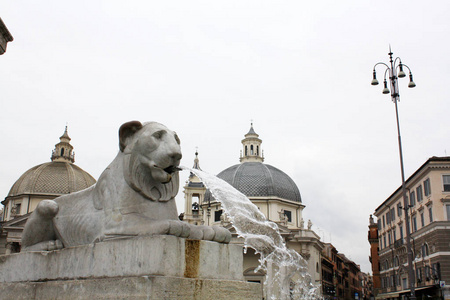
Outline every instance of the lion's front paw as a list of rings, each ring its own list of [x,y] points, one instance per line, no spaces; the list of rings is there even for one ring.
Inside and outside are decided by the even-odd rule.
[[[168,230],[167,234],[172,235],[179,237],[186,238],[190,235],[191,228],[190,228],[189,224],[188,224],[184,222],[173,220],[167,220],[164,222],[167,222],[168,226]]]
[[[189,239],[204,240],[213,241],[221,243],[229,243],[231,239],[231,233],[226,229],[222,227],[215,226],[195,225],[190,225],[190,230]]]
[[[213,241],[219,242],[220,243],[229,243],[231,240],[231,234],[229,230],[225,228],[216,226],[214,226],[212,227],[215,232],[215,235]]]

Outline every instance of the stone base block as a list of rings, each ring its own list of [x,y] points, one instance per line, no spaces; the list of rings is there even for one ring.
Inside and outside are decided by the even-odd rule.
[[[29,252],[0,256],[0,299],[7,299],[206,299],[262,299],[261,284],[245,282],[243,278],[243,260],[242,247],[238,245],[224,244],[206,241],[191,240],[165,235],[114,240],[53,251]]]
[[[243,280],[243,264],[242,247],[230,244],[222,244],[208,241],[190,240],[167,235],[148,236],[115,240],[51,251],[17,253],[9,255],[0,256],[0,282],[45,281],[63,279],[79,279],[127,276],[131,277],[151,275],[207,279]]]
[[[258,300],[262,299],[261,285],[257,283],[250,283],[241,281],[221,280],[195,279],[160,276],[144,276],[140,277],[128,277],[95,279],[56,281],[42,282],[32,282],[0,283],[1,299],[12,299],[16,300],[24,299],[28,300],[61,299],[146,299],[189,300],[208,300],[212,299],[217,300],[241,299]]]

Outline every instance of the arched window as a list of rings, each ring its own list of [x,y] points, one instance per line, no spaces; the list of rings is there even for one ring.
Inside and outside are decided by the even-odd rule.
[[[259,155],[259,146],[257,146],[256,149],[256,155]]]
[[[397,267],[399,266],[399,259],[397,255],[394,259],[394,266]]]
[[[246,145],[245,147],[245,156],[249,155],[248,154],[248,150]]]
[[[250,151],[251,153],[249,154],[253,155],[254,153],[253,145],[250,146]]]
[[[59,155],[64,156],[64,148],[61,148],[61,153],[60,151],[61,154]]]

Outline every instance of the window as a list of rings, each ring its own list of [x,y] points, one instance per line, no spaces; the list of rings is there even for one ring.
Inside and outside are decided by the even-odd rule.
[[[388,240],[390,246],[392,243],[391,234],[389,231],[388,236]]]
[[[284,210],[284,214],[287,218],[288,222],[292,222],[292,215],[291,211],[287,210]]]
[[[379,240],[380,244],[380,249],[383,249],[383,241],[381,237],[381,235]]]
[[[443,190],[446,192],[450,192],[450,175],[443,175]]]
[[[422,282],[422,268],[417,268],[416,271],[416,278],[418,283]]]
[[[390,216],[391,214],[391,221],[394,222],[395,220],[395,210],[393,207],[391,210]]]
[[[450,221],[450,205],[446,205],[447,219],[447,221]]]
[[[424,190],[424,192],[425,196],[429,196],[431,193],[430,180],[429,178],[427,179],[423,182]]]
[[[401,226],[399,227],[400,233],[400,239],[403,240],[403,227]]]
[[[386,224],[385,222],[385,218],[384,214],[382,218],[383,222],[383,228],[384,228]]]
[[[423,211],[420,215],[421,223],[421,227],[424,227],[425,225],[424,219],[424,215]]]
[[[413,206],[415,205],[415,193],[413,190],[410,194],[410,205]]]
[[[389,224],[391,220],[390,219],[390,210],[388,210],[388,212],[386,214],[386,223]]]
[[[423,200],[423,196],[422,185],[419,185],[416,189],[417,197],[417,201],[420,202]]]
[[[397,240],[396,235],[396,231],[394,227],[393,234],[393,238],[394,242]]]
[[[397,214],[400,218],[402,215],[402,205],[400,201],[397,205]]]
[[[387,246],[386,239],[386,235],[384,235],[383,238],[383,243],[385,246],[386,247]]]
[[[425,257],[429,255],[429,248],[427,244],[426,243],[422,245],[422,257]]]
[[[413,216],[412,219],[412,226],[413,232],[417,231],[417,223],[416,216]]]
[[[379,231],[381,231],[382,227],[381,229],[381,219],[378,219],[377,222],[377,226]]]
[[[217,210],[219,211],[215,211],[214,214],[214,221],[216,222],[221,221],[220,219],[223,211],[221,210]]]
[[[431,277],[430,266],[426,265],[428,266],[425,266],[425,276],[427,281],[430,280]]]
[[[439,263],[434,263],[432,264],[432,268],[433,278],[439,280],[440,278],[440,263],[438,262]]]
[[[11,214],[12,216],[16,216],[20,215],[21,207],[21,203],[15,203],[14,207],[13,205],[11,209]]]
[[[430,223],[434,221],[433,220],[432,207],[430,207],[428,208],[429,214],[429,219]]]

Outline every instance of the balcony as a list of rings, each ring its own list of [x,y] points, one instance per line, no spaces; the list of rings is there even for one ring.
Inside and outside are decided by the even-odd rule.
[[[397,239],[394,243],[394,248],[396,249],[402,246],[404,243],[403,239],[399,239],[398,241]]]

